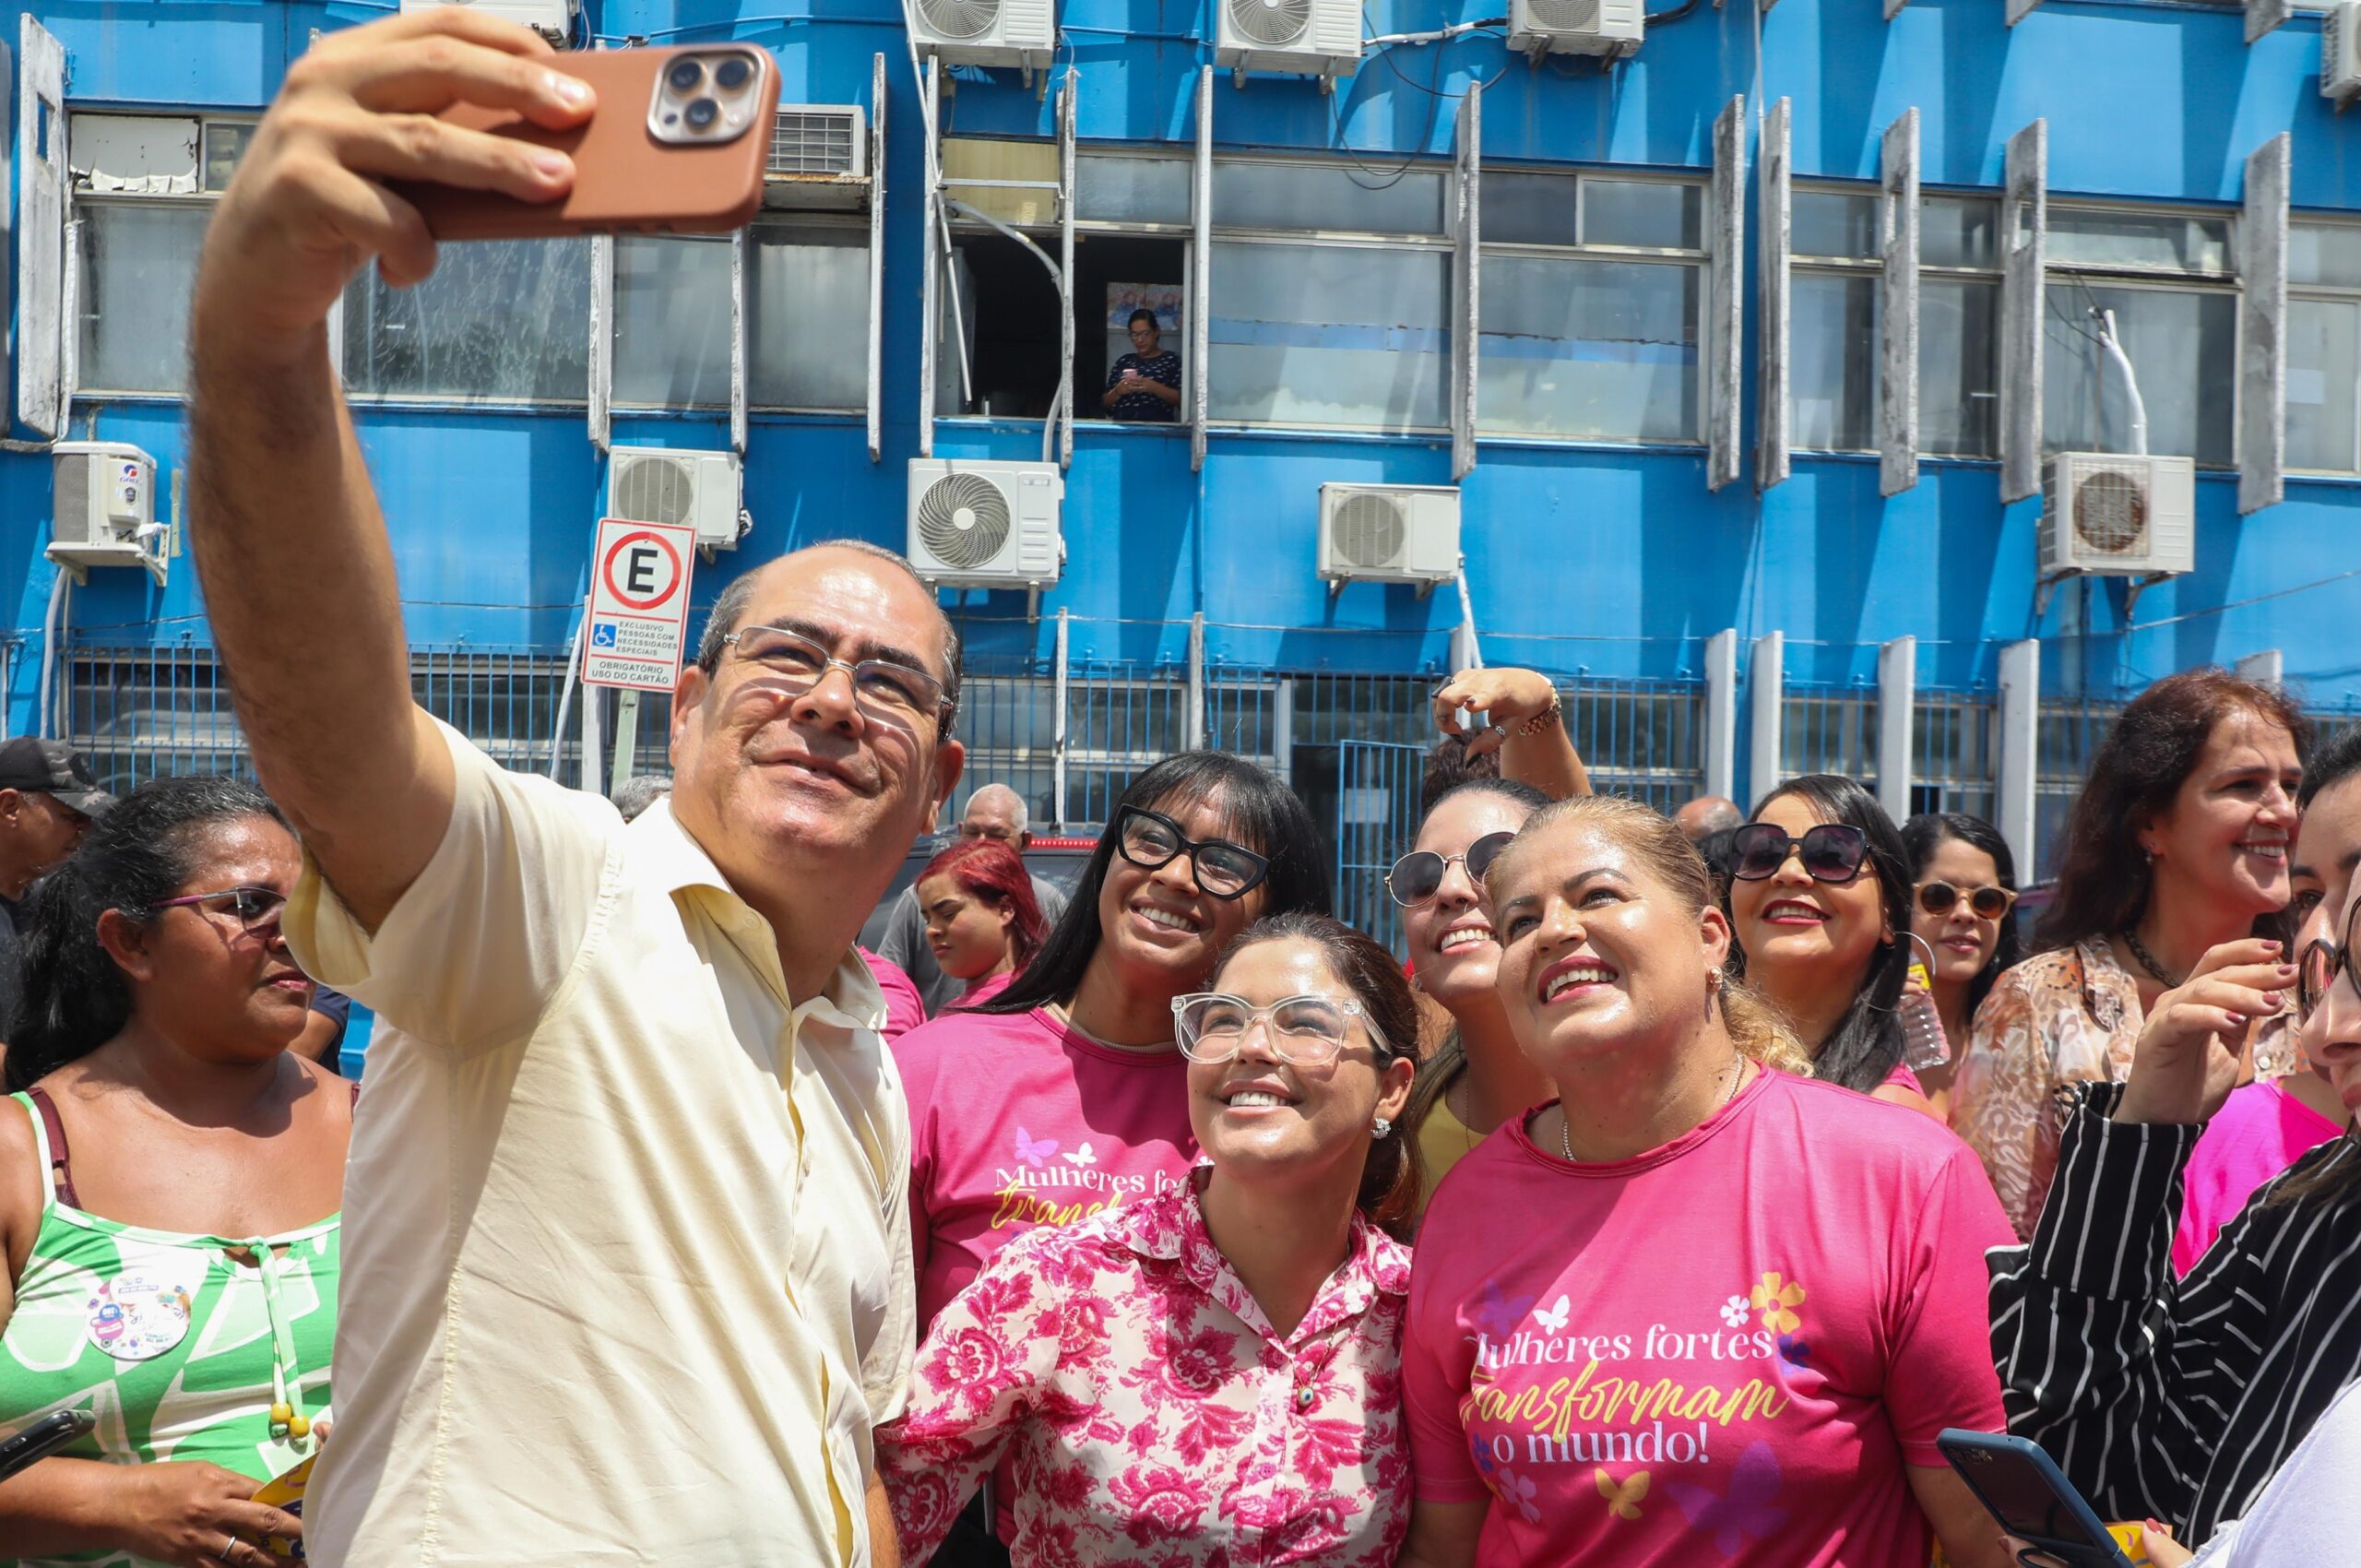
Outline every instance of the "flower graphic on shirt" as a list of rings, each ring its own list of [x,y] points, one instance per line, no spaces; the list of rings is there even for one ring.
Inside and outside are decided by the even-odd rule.
[[[1536,1503],[1538,1490],[1537,1485],[1529,1476],[1520,1476],[1510,1470],[1501,1469],[1495,1479],[1495,1487],[1502,1501],[1514,1507],[1528,1523],[1537,1523],[1541,1517]]]
[[[1776,1346],[1776,1357],[1779,1363],[1793,1372],[1809,1370],[1810,1346],[1799,1334],[1780,1334]]]
[[[1762,1313],[1762,1325],[1782,1334],[1792,1334],[1800,1324],[1800,1320],[1792,1309],[1806,1300],[1807,1292],[1800,1284],[1784,1280],[1778,1272],[1766,1272],[1750,1293],[1751,1307]]]
[[[1751,1313],[1748,1297],[1741,1295],[1731,1295],[1720,1308],[1721,1318],[1726,1326],[1736,1328],[1743,1325]]]

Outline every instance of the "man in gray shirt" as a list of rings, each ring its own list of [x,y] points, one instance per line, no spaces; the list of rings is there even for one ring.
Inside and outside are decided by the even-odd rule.
[[[930,1018],[936,1016],[963,992],[966,982],[941,971],[926,941],[925,921],[914,885],[896,898],[878,954],[904,970],[919,989]],[[983,786],[973,793],[955,831],[960,838],[993,838],[1008,844],[1021,855],[1031,840],[1028,814],[1023,799],[1012,788],[995,783]],[[1037,874],[1030,879],[1043,919],[1053,924],[1066,909],[1066,894]]]

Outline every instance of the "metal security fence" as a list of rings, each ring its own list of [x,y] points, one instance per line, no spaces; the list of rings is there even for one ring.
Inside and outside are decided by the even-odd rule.
[[[1875,692],[1844,688],[1821,691],[1790,689],[1782,703],[1782,756],[1787,776],[1829,773],[1849,777],[1874,790],[1876,786],[1879,700]],[[1768,791],[1758,780],[1757,795]]]
[[[1339,787],[1334,821],[1337,872],[1335,906],[1337,918],[1384,943],[1398,957],[1406,956],[1400,910],[1385,889],[1384,877],[1394,860],[1406,850],[1417,831],[1426,747],[1418,745],[1345,741],[1339,744]]]
[[[1668,813],[1704,790],[1705,692],[1703,683],[1642,680],[1608,681],[1588,678],[1560,688],[1575,745],[1588,766],[1595,790],[1626,795]]]
[[[1990,821],[1997,820],[1998,734],[1999,707],[1993,696],[1975,693],[1921,689],[1914,708],[1912,743],[1912,812],[1960,812]]]
[[[2116,702],[2076,699],[2041,703],[2036,726],[2035,781],[2036,865],[2029,871],[2020,866],[2021,881],[2045,881],[2055,873],[2059,840],[2073,804],[2087,776],[2090,761],[2126,705]]]

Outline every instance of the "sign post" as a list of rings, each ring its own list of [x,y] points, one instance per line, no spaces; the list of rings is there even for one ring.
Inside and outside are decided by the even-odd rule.
[[[672,691],[681,671],[685,650],[695,537],[693,527],[605,518],[599,524],[580,677],[586,685],[616,687],[628,691]]]

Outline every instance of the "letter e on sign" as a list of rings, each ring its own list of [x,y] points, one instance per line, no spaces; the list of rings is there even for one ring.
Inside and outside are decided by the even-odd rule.
[[[598,531],[584,634],[581,677],[586,684],[669,692],[674,687],[684,658],[694,552],[694,530],[690,526],[604,518]]]

